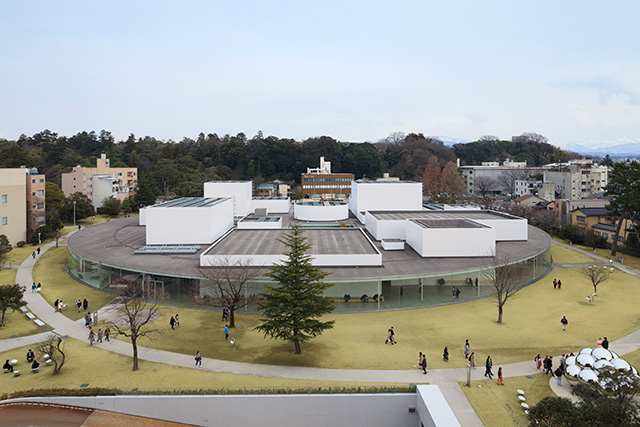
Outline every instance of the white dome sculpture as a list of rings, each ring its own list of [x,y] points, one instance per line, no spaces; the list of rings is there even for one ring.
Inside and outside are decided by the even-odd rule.
[[[620,371],[629,371],[631,368],[631,366],[626,360],[618,358],[612,360],[612,363],[615,368]]]
[[[582,367],[591,367],[595,361],[595,358],[589,354],[583,353],[582,353],[577,356],[576,360],[578,365]]]
[[[581,370],[581,368],[577,365],[573,364],[566,367],[565,373],[568,377],[577,378]]]
[[[593,350],[591,354],[595,359],[602,359],[609,360],[609,361],[613,359],[613,356],[609,350],[599,347]]]
[[[596,382],[598,381],[598,377],[596,372],[589,368],[586,368],[581,370],[579,374],[579,378],[581,381],[588,382]]]
[[[615,369],[614,365],[609,361],[605,359],[598,359],[593,365],[593,369],[597,369],[608,368]]]
[[[576,356],[570,356],[566,358],[565,363],[567,365],[575,365],[576,363]]]

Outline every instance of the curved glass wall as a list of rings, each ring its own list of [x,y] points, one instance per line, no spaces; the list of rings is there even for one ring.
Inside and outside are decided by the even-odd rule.
[[[482,269],[417,277],[369,279],[341,281],[334,281],[334,286],[328,289],[327,295],[336,298],[336,312],[354,312],[425,307],[469,300],[490,296],[493,288],[484,278]],[[83,257],[69,249],[67,259],[67,269],[70,275],[84,284],[103,291],[116,294],[130,284],[142,285],[143,292],[147,300],[161,303],[194,308],[212,308],[208,303],[211,297],[206,281],[196,277],[183,277],[160,275],[150,272],[128,270]],[[527,270],[527,284],[535,282],[547,273],[551,267],[550,250],[548,249],[538,255],[516,262]],[[247,297],[263,292],[263,286],[257,282],[247,292]],[[344,295],[351,295],[350,302],[344,302]],[[326,279],[331,283],[331,275]]]

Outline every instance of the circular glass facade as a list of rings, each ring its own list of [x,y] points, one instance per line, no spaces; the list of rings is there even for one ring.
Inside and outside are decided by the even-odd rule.
[[[358,279],[332,280],[330,275],[326,280],[335,285],[327,290],[327,295],[336,298],[336,312],[354,312],[401,309],[423,307],[466,301],[492,295],[492,286],[484,280],[483,268],[469,270],[409,277],[382,277],[378,279]],[[211,308],[207,301],[211,293],[208,289],[206,279],[195,276],[184,276],[160,274],[149,271],[129,269],[109,264],[80,255],[70,245],[67,260],[67,269],[70,275],[82,283],[102,291],[116,294],[131,283],[142,286],[145,299],[160,303],[195,308]],[[551,268],[551,260],[548,246],[543,252],[515,262],[527,270],[527,284],[533,283],[546,274]],[[247,296],[261,293],[264,289],[262,283],[255,283],[247,291]],[[349,302],[344,301],[345,294],[352,296]],[[383,295],[382,301],[377,295]]]

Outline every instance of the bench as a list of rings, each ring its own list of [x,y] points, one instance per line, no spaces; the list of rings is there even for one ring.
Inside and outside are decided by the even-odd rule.
[[[36,325],[40,327],[46,326],[45,325],[45,323],[40,320],[41,319],[34,318],[33,320]]]
[[[28,312],[24,314],[26,315],[26,316],[29,320],[33,320],[36,319],[35,315],[33,313],[29,312]]]
[[[28,311],[28,308],[27,310],[26,306],[21,306],[20,308],[21,312],[25,313],[25,315]]]
[[[9,369],[5,368],[3,368],[3,373],[10,373],[11,371]]]
[[[20,376],[20,372],[19,370],[15,370],[13,371],[14,377]]]

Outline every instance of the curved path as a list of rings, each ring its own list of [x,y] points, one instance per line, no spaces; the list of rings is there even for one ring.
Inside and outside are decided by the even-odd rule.
[[[207,358],[203,358],[203,369],[209,371],[258,376],[330,381],[413,383],[425,381],[438,385],[459,421],[463,426],[481,426],[482,424],[457,383],[466,380],[466,368],[458,368],[430,370],[427,376],[423,376],[420,370],[371,370],[314,368],[266,365],[238,362]],[[53,328],[55,333],[72,337],[87,342],[87,332],[83,320],[73,321],[61,314],[53,311],[53,307],[47,303],[41,295],[26,292],[24,297],[30,310],[38,317]],[[192,355],[183,354],[139,346],[139,358],[148,361],[163,363],[195,369]],[[621,355],[640,349],[640,329],[622,338],[611,343],[611,348]],[[51,333],[45,333],[0,341],[0,352],[34,344],[43,340]],[[538,373],[532,361],[527,361],[503,365],[505,377],[530,375]],[[25,284],[28,288],[32,281],[32,270],[38,258],[29,257],[19,266],[15,283]],[[130,357],[132,350],[130,343],[115,339],[96,346]],[[570,386],[557,387],[555,381],[551,381],[552,389],[559,395],[570,397]],[[472,369],[471,380],[475,381],[484,379],[482,366]],[[117,305],[110,304],[99,310],[99,318],[107,317],[110,311],[117,310]],[[609,260],[562,243],[554,243],[585,254],[605,262]],[[640,271],[622,265],[616,262],[615,266],[625,272],[640,277]],[[41,247],[43,253],[56,243],[52,242]]]

